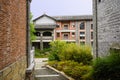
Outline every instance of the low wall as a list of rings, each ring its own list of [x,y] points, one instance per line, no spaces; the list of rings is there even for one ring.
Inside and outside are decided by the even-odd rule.
[[[0,80],[25,80],[25,76],[26,66],[26,57],[23,57],[21,58],[12,64],[5,68],[0,71]]]

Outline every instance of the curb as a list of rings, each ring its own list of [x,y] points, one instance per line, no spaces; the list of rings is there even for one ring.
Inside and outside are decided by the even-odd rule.
[[[76,80],[68,76],[63,72],[59,71],[56,69],[48,65],[46,65],[46,67],[56,72],[69,80]]]

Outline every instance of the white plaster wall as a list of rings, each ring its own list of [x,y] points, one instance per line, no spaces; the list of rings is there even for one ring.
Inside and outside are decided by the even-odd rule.
[[[37,25],[50,24],[56,24],[56,21],[48,17],[45,16],[41,18],[36,21],[35,24]]]

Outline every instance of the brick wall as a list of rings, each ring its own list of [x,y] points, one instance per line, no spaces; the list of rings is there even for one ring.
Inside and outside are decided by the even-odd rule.
[[[25,72],[23,68],[27,67],[26,66],[25,63],[26,65],[26,56],[25,58],[26,54],[26,0],[0,0],[0,73],[1,71],[0,76],[4,80],[5,75],[4,77],[2,74],[3,71],[4,73],[4,70],[9,68],[10,66],[12,70],[12,67],[11,66],[17,63],[21,63],[21,65],[24,65],[20,67],[20,65],[16,66],[15,65],[16,69],[15,67],[16,70],[18,66],[19,66],[19,69],[23,70],[24,75],[25,73]],[[5,79],[5,80],[9,80],[7,79]],[[12,74],[11,77],[13,76]],[[15,79],[10,79],[13,80]],[[16,79],[19,80],[21,79]]]
[[[107,55],[110,48],[117,44],[118,45],[120,45],[120,7],[119,3],[120,5],[120,0],[101,0],[101,2],[97,2],[97,13],[96,15],[95,5],[95,1],[99,1],[97,0],[93,0],[94,2],[94,19],[96,19],[95,17],[97,14],[97,40],[98,40],[96,44],[98,44],[97,48],[98,50],[98,56],[105,56]],[[96,31],[96,28],[94,28],[94,31]]]

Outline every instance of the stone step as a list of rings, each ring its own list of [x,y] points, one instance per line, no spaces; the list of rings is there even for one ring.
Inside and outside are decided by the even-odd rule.
[[[35,75],[36,79],[38,77],[56,77],[60,75]]]

